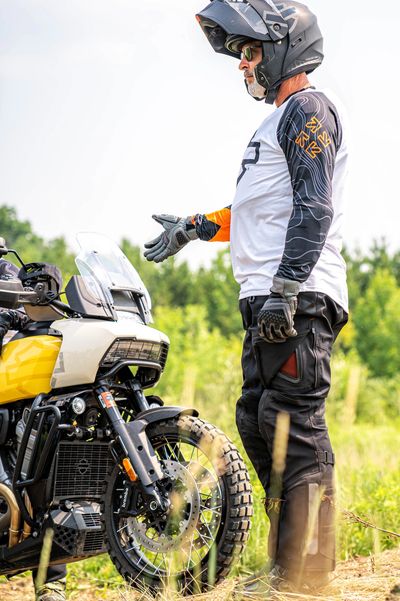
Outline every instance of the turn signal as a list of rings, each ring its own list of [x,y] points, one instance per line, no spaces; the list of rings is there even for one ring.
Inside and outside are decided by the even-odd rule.
[[[132,482],[135,482],[138,478],[136,473],[133,468],[129,458],[124,458],[122,462],[122,464],[129,478]]]

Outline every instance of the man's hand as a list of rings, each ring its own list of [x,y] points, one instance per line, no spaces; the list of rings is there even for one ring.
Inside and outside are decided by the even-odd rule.
[[[162,262],[170,256],[174,255],[186,245],[190,241],[199,238],[193,225],[190,217],[182,218],[166,214],[152,216],[156,221],[162,225],[165,231],[153,240],[145,244],[146,251],[144,255],[148,261]]]
[[[269,343],[283,342],[289,337],[293,337],[297,336],[297,332],[294,328],[294,318],[297,308],[297,297],[301,285],[297,282],[280,278],[275,276],[273,279],[273,285],[271,288],[271,294],[262,307],[258,316],[259,335]]]

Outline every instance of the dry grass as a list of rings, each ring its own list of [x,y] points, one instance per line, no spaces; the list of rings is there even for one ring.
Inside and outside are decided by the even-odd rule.
[[[284,601],[400,601],[400,549],[394,549],[375,556],[359,558],[345,562],[339,564],[336,577],[329,589],[322,595],[314,596],[287,594],[277,595],[275,599]],[[69,596],[70,601],[96,601],[100,600],[109,601],[149,601],[154,599],[147,594],[140,594],[123,586],[116,590],[112,590],[105,588],[98,588],[95,580],[88,578],[86,582],[82,582]],[[32,601],[34,597],[31,579],[27,577],[17,577],[9,581],[0,580],[0,595],[1,601]],[[196,595],[190,598],[194,601],[228,601],[233,599],[234,579],[228,579],[208,595]],[[177,601],[182,598],[171,591],[166,591],[157,597],[157,601]],[[254,595],[254,601],[260,600],[264,597]]]

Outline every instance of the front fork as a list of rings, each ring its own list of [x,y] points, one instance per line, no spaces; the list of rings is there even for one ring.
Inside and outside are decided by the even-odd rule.
[[[116,435],[116,440],[119,444],[124,455],[122,465],[127,475],[131,481],[139,480],[145,494],[151,497],[150,506],[152,510],[168,510],[169,501],[160,495],[157,485],[158,481],[165,477],[159,461],[145,431],[148,422],[139,419],[126,424],[122,417],[109,387],[105,383],[101,383],[94,389],[101,407],[111,424]],[[142,404],[146,401],[141,390],[136,391]]]

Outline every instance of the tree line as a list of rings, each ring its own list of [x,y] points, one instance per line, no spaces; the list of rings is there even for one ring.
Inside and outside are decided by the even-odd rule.
[[[385,239],[373,242],[369,251],[344,249],[344,256],[347,263],[351,318],[338,342],[337,349],[345,354],[356,353],[363,365],[367,366],[371,376],[380,377],[396,378],[400,364],[400,250],[391,253]],[[241,320],[238,308],[238,286],[233,278],[228,250],[224,249],[219,252],[208,267],[201,267],[196,271],[191,270],[187,263],[173,257],[158,265],[146,261],[142,255],[142,249],[123,238],[121,248],[137,269],[150,292],[155,310],[193,307],[198,307],[198,314],[202,316],[206,329],[211,332],[215,331],[225,338],[239,338],[243,335]],[[29,221],[20,220],[14,208],[3,205],[0,209],[0,236],[4,237],[9,247],[15,248],[28,261],[44,261],[56,264],[63,272],[65,279],[77,271],[73,256],[63,236],[46,241],[35,233]]]

